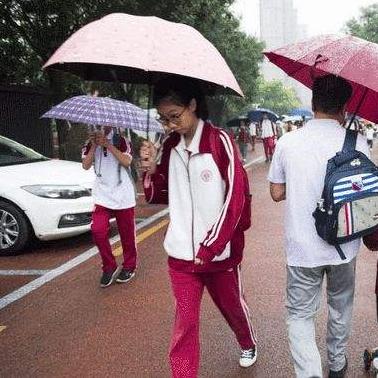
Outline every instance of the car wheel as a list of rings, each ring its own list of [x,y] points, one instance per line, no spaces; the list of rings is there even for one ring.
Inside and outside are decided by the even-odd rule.
[[[4,256],[15,255],[20,252],[29,240],[31,233],[30,227],[24,213],[15,206],[9,203],[0,201],[0,256]]]

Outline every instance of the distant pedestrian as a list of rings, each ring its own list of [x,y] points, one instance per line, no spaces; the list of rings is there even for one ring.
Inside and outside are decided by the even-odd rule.
[[[367,141],[367,143],[370,149],[374,148],[373,147],[374,133],[374,129],[372,125],[370,124],[369,123],[366,127],[366,132],[365,130]]]
[[[261,136],[263,143],[266,160],[264,161],[268,162],[272,160],[272,158],[274,151],[275,147],[276,137],[277,134],[275,125],[268,117],[267,113],[263,113],[263,118],[261,122]]]
[[[245,162],[247,157],[247,149],[248,145],[250,142],[250,138],[249,129],[248,129],[244,120],[241,120],[238,135],[237,141],[238,141],[239,148],[242,158],[243,162]]]
[[[229,127],[227,131],[230,138],[236,143],[236,131],[234,127]]]
[[[98,248],[102,261],[102,268],[103,272],[100,283],[100,287],[106,287],[112,284],[115,280],[119,283],[128,282],[135,274],[137,259],[137,254],[135,234],[135,219],[134,215],[135,199],[135,191],[131,176],[127,170],[130,166],[132,160],[131,145],[126,138],[114,133],[113,128],[106,126],[103,133],[99,132],[91,134],[89,140],[84,147],[82,153],[82,167],[87,170],[94,166],[96,177],[92,192],[95,204],[92,216],[92,224],[91,228],[94,241]],[[112,217],[115,217],[120,235],[123,252],[123,264],[122,269],[118,268],[109,240],[109,222]]]
[[[257,130],[256,123],[254,122],[250,122],[249,129],[251,140],[250,138],[252,149],[252,151],[255,151],[256,138],[257,134]]]
[[[327,161],[340,151],[344,142],[346,131],[342,126],[345,116],[345,107],[352,94],[352,86],[342,78],[331,75],[326,75],[315,80],[312,91],[314,119],[307,122],[306,126],[292,133],[285,134],[277,144],[269,174],[271,195],[274,201],[286,200],[285,231],[285,246],[287,261],[287,321],[291,353],[294,361],[296,376],[302,378],[323,377],[320,353],[316,345],[315,330],[315,318],[320,308],[323,281],[326,276],[326,286],[328,309],[327,342],[329,378],[344,377],[347,368],[346,347],[351,327],[355,282],[356,256],[360,246],[359,239],[342,244],[346,259],[342,260],[334,246],[327,243],[318,236],[312,214],[322,193],[326,173]],[[369,151],[363,138],[359,135],[356,148],[368,155]]]
[[[204,289],[207,288],[208,292],[235,334],[241,349],[239,364],[243,367],[250,367],[256,360],[256,343],[249,315],[249,311],[243,295],[240,270],[244,246],[244,231],[249,227],[250,217],[250,201],[246,199],[247,181],[242,165],[237,155],[235,146],[228,134],[207,122],[207,110],[201,90],[194,80],[187,79],[167,79],[157,84],[154,91],[154,103],[160,115],[160,121],[169,127],[172,131],[162,147],[163,153],[160,161],[155,162],[156,150],[151,143],[145,142],[139,153],[145,170],[144,186],[146,201],[153,203],[169,203],[170,221],[163,245],[168,253],[169,274],[176,305],[175,321],[169,354],[172,376],[176,378],[194,378],[198,375],[200,351],[199,334],[200,306]]]
[[[278,120],[275,124],[276,128],[276,134],[277,140],[282,137],[282,136],[284,133],[284,127],[283,122],[279,121]]]
[[[286,132],[290,132],[293,131],[295,126],[293,125],[292,121],[288,121],[285,126],[286,130]]]

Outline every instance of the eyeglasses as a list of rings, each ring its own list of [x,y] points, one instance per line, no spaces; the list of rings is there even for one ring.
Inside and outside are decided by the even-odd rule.
[[[181,121],[181,118],[185,111],[186,111],[187,107],[185,107],[182,112],[178,114],[174,114],[170,116],[162,116],[160,115],[156,117],[157,121],[159,121],[161,124],[166,126],[172,123],[176,125],[180,125]]]

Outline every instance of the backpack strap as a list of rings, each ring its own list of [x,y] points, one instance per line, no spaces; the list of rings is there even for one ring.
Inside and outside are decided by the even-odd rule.
[[[120,149],[121,141],[121,136],[117,133],[114,132],[113,135],[112,140],[112,144],[118,149]],[[118,163],[118,169],[117,167],[118,177],[118,185],[120,185],[122,181],[121,178],[121,165],[122,164]]]
[[[356,146],[357,136],[357,132],[353,130],[347,129],[346,131],[342,152],[349,152],[355,150]]]
[[[339,255],[342,260],[346,260],[346,257],[344,253],[339,244],[336,244],[334,245]]]
[[[124,167],[119,163],[118,164],[118,170],[117,168],[118,174],[118,184],[119,186],[122,182],[121,175],[121,171],[123,167],[126,171],[134,188],[135,195],[137,198],[137,191],[135,182],[133,176],[132,177],[131,167],[126,168]],[[118,149],[122,148],[121,147],[121,144],[122,138],[120,134],[116,133],[114,133],[112,140],[112,144]]]

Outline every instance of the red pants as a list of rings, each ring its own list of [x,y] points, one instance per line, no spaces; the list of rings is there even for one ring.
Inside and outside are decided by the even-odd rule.
[[[267,159],[273,155],[275,147],[275,141],[274,137],[267,137],[269,138],[264,138],[262,139],[264,148],[265,155]]]
[[[203,292],[205,286],[210,295],[235,334],[242,349],[251,349],[256,343],[250,319],[249,309],[244,299],[241,283],[240,266],[226,271],[207,273],[192,273],[169,270],[173,292],[176,300],[176,310],[175,321],[169,354],[172,373],[173,378],[196,378],[198,373],[200,352],[199,341],[199,329],[200,307]]]
[[[108,273],[113,271],[117,268],[117,264],[114,255],[113,257],[111,246],[109,240],[109,233],[110,227],[109,222],[111,217],[115,216],[122,245],[124,262],[123,263],[123,268],[129,270],[135,270],[137,256],[136,247],[135,225],[134,212],[134,208],[116,210],[112,210],[96,204],[92,217],[92,224],[91,226],[93,239],[99,250],[103,265],[103,271]]]

